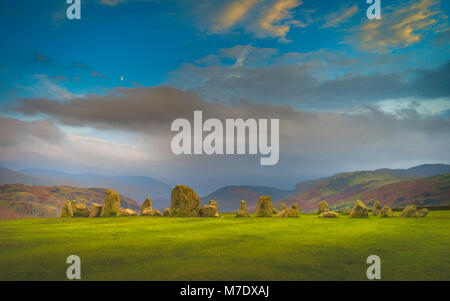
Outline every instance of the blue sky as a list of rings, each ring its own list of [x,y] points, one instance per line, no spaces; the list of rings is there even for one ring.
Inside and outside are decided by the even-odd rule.
[[[285,188],[292,186],[297,180],[348,170],[383,167],[407,167],[411,164],[435,162],[449,163],[447,138],[449,133],[450,91],[448,85],[450,66],[449,2],[436,0],[382,1],[382,20],[367,20],[367,1],[260,0],[198,1],[104,0],[81,1],[82,20],[67,20],[66,15],[67,4],[62,0],[34,1],[4,1],[0,2],[1,53],[0,72],[0,107],[5,129],[23,127],[20,133],[3,134],[2,165],[14,168],[63,168],[69,171],[146,174],[172,182],[185,180],[172,168],[191,169],[190,160],[176,159],[178,166],[170,167],[174,159],[167,155],[167,122],[159,125],[156,113],[173,116],[160,108],[152,107],[154,97],[166,97],[166,92],[183,104],[189,103],[185,98],[196,97],[204,106],[225,104],[229,108],[249,101],[253,107],[247,114],[257,111],[265,116],[273,111],[286,120],[285,137],[290,137],[290,131],[308,131],[297,137],[299,145],[313,145],[300,149],[286,141],[280,166],[261,171],[250,158],[228,161],[217,157],[197,160],[204,166],[198,174],[208,174],[217,168],[245,167],[249,172],[238,179],[231,174],[209,182],[214,186],[229,184],[271,184]],[[387,128],[370,127],[367,135],[373,138],[372,152],[358,147],[362,133],[350,133],[353,125],[361,128],[378,120],[385,122]],[[134,120],[129,105],[144,106],[149,120]],[[112,151],[102,162],[93,150],[99,144]],[[35,144],[10,144],[8,135],[22,136]],[[115,122],[107,117],[108,110],[123,110],[123,120]],[[406,154],[400,147],[385,147],[401,137],[409,149]],[[336,125],[337,134],[321,127],[324,121]],[[199,177],[190,183],[206,190],[207,183]],[[433,143],[429,148],[410,150],[415,143]],[[305,114],[321,114],[304,126]],[[37,127],[54,134],[29,133],[29,129]],[[355,149],[361,157],[348,156],[345,147]],[[59,150],[75,145],[74,150],[64,157]],[[45,149],[45,153],[24,151],[27,147]],[[90,107],[99,99],[104,100],[104,108]],[[111,160],[121,162],[121,168],[110,167]],[[140,97],[145,100],[131,104],[126,103]],[[176,92],[158,90],[166,86]],[[298,165],[289,164],[294,157]],[[287,109],[295,112],[284,115]],[[333,163],[326,162],[331,155]],[[341,145],[335,141],[347,141]]]

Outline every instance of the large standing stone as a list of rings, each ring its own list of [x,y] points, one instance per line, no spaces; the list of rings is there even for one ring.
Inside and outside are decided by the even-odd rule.
[[[247,212],[247,208],[245,200],[242,200],[240,206],[240,208],[236,216],[237,217],[249,217],[248,213]]]
[[[91,206],[90,210],[90,214],[89,217],[99,217],[101,214],[102,208],[103,206],[96,203],[92,203]]]
[[[293,208],[287,208],[285,209],[280,211],[277,215],[277,217],[292,218],[298,218],[299,216],[299,211]]]
[[[357,200],[349,216],[351,218],[367,218],[368,216],[368,209],[364,203],[359,200]]]
[[[286,203],[282,203],[281,206],[280,211],[282,211],[286,209],[287,209]]]
[[[379,201],[377,200],[375,200],[374,203],[372,210],[372,215],[375,216],[379,216],[381,215],[381,211],[382,207]]]
[[[273,207],[271,198],[268,194],[267,196],[260,196],[257,203],[256,212],[256,217],[272,217],[274,213],[276,211]]]
[[[219,217],[217,207],[213,205],[203,205],[200,210],[200,212],[199,212],[201,217]]]
[[[171,197],[171,214],[174,216],[199,216],[200,206],[200,199],[197,194],[194,190],[187,186],[182,185],[178,185],[172,190]]]
[[[141,210],[141,216],[152,216],[154,212],[153,211],[152,206],[152,202],[150,198],[147,198],[142,205]]]
[[[117,216],[121,216],[120,199],[119,195],[116,191],[112,190],[108,190],[104,199],[103,208],[101,213],[101,217]]]
[[[383,208],[381,210],[380,216],[384,218],[387,217],[393,217],[393,212],[391,208],[387,206],[383,206]]]
[[[329,207],[327,202],[326,201],[322,201],[318,203],[318,209],[317,213],[320,214],[324,212],[325,212],[329,211]]]
[[[73,217],[73,206],[75,206],[76,202],[74,201],[67,200],[61,211],[61,217]]]
[[[409,205],[404,208],[399,215],[399,217],[403,218],[407,218],[414,217],[415,214],[417,210],[417,206],[415,205]]]
[[[76,204],[74,208],[73,209],[73,216],[76,217],[89,217],[89,211],[88,207],[84,204]]]
[[[337,212],[333,211],[324,211],[326,212],[322,212],[319,216],[321,218],[338,218],[338,216],[339,216]]]

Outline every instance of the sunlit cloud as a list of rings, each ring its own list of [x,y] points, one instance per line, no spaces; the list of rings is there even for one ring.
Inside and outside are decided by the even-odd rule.
[[[353,6],[337,13],[333,13],[325,17],[326,21],[326,23],[321,27],[323,28],[327,28],[336,27],[343,23],[347,22],[350,18],[356,14],[359,10],[357,5],[353,5]]]
[[[238,1],[231,2],[226,5],[224,9],[219,15],[216,20],[217,23],[215,24],[214,29],[217,31],[221,31],[227,29],[231,27],[244,18],[251,8],[252,8],[261,0],[236,0]]]
[[[362,24],[357,35],[357,41],[361,49],[368,51],[391,51],[397,48],[404,48],[420,42],[427,34],[440,32],[447,27],[447,16],[440,9],[438,0],[419,0],[409,2],[398,8],[394,7],[388,8],[383,12],[382,19],[378,20],[369,20]]]

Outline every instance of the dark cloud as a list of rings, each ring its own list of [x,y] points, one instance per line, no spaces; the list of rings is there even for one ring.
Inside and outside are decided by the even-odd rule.
[[[57,143],[62,141],[65,136],[53,123],[47,120],[41,121],[23,121],[12,118],[0,118],[0,146],[13,146],[18,145],[31,139],[36,139],[43,140],[50,143]]]

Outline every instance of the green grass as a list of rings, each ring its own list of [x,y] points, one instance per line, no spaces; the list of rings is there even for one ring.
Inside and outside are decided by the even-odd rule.
[[[153,217],[81,218],[63,219],[59,218],[6,220],[0,220],[0,280],[65,280],[67,255],[75,254],[81,257],[82,280],[366,280],[366,258],[373,254],[381,257],[382,280],[450,280],[450,211],[431,211],[426,219],[383,219],[376,217],[359,220],[342,216],[337,219],[320,219],[315,215],[303,215],[297,219],[265,218],[235,218],[229,214],[222,218],[173,218]]]

